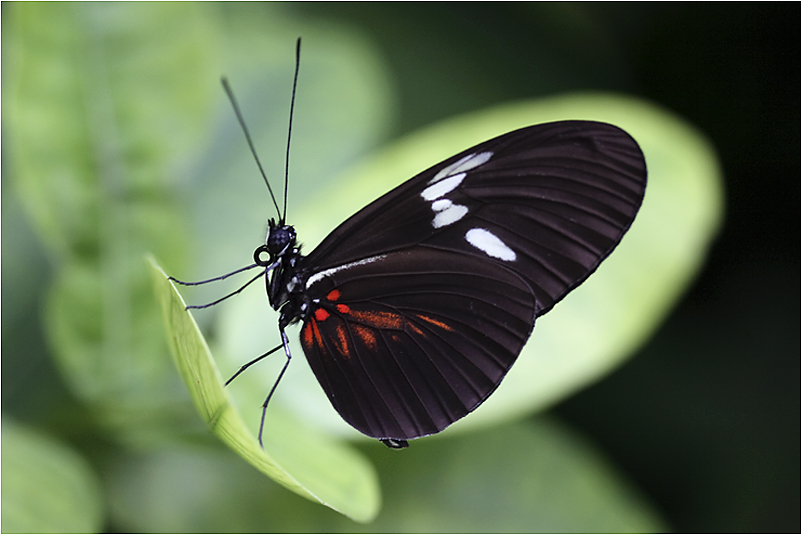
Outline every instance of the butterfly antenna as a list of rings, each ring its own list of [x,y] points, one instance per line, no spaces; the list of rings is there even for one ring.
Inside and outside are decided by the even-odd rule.
[[[234,109],[237,118],[245,135],[246,139],[260,172],[266,184],[277,212],[280,216],[279,208],[273,192],[262,166],[255,149],[248,130],[235,98],[226,78],[224,76],[221,80],[223,86]],[[285,212],[286,210],[286,192],[285,194]]]
[[[287,201],[288,180],[289,168],[290,145],[292,129],[292,125],[297,84],[300,62],[301,38],[299,37],[296,43],[296,63],[292,90],[288,132],[288,138],[286,150],[285,165],[284,198],[283,210],[281,219],[282,223],[286,221]]]

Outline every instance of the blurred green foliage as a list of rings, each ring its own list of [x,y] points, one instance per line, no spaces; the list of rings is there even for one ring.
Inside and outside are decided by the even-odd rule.
[[[3,497],[1,529],[7,533],[70,533],[97,532],[102,528],[104,503],[101,496],[101,487],[97,475],[82,456],[57,440],[22,426],[5,417],[2,424],[2,491]]]
[[[3,187],[3,320],[4,372],[31,387],[9,408],[54,437],[34,439],[69,453],[43,453],[66,476],[57,484],[40,483],[34,448],[15,447],[16,428],[3,426],[3,461],[17,468],[3,473],[3,514],[17,522],[9,531],[581,531],[662,531],[666,526],[646,498],[579,435],[550,420],[504,423],[547,407],[615,368],[654,330],[697,271],[722,213],[717,164],[705,139],[677,118],[637,100],[588,95],[503,107],[453,121],[412,136],[346,173],[387,136],[395,113],[394,82],[369,42],[345,26],[295,17],[287,6],[271,4],[69,4],[3,4]],[[299,34],[305,38],[293,142],[289,214],[308,247],[339,221],[393,185],[469,144],[531,122],[568,118],[601,119],[621,125],[642,143],[651,174],[644,209],[623,246],[575,296],[539,322],[535,338],[497,394],[474,415],[441,437],[418,441],[406,452],[390,452],[374,442],[341,443],[334,436],[354,437],[329,407],[303,361],[296,357],[268,418],[273,431],[308,426],[324,437],[316,448],[343,448],[372,462],[361,478],[381,480],[384,506],[375,522],[364,527],[284,491],[208,437],[171,363],[144,253],[152,252],[171,274],[187,279],[211,276],[245,265],[262,237],[271,204],[217,80],[225,73],[233,85],[271,181],[280,192],[294,41]],[[227,373],[274,344],[278,333],[259,289],[220,311],[197,316],[209,337],[217,365]],[[247,426],[257,426],[259,405],[280,361],[239,378],[230,390]],[[43,295],[41,327],[47,348],[16,339],[14,311],[31,311],[30,294]],[[314,459],[289,432],[269,436],[291,471]],[[353,503],[335,508],[357,520],[371,520],[380,499],[375,489]],[[62,526],[34,522],[55,518],[74,487],[84,500]],[[39,506],[53,505],[50,516],[25,513],[38,498]],[[202,289],[191,294],[194,303],[221,295]],[[40,368],[26,368],[35,348]],[[58,375],[42,378],[52,361]],[[307,472],[311,487],[325,480]]]

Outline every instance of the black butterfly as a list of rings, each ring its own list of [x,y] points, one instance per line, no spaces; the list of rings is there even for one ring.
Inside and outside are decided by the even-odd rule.
[[[633,222],[646,188],[646,166],[640,147],[626,132],[609,124],[587,121],[562,121],[521,128],[472,147],[424,171],[363,208],[331,232],[309,255],[302,255],[294,228],[282,216],[270,221],[266,241],[254,253],[255,264],[242,269],[264,268],[256,278],[267,273],[268,303],[280,313],[278,324],[287,360],[264,405],[264,409],[291,359],[285,328],[301,321],[300,340],[311,368],[335,409],[352,427],[393,447],[406,447],[407,440],[437,433],[475,409],[496,389],[524,346],[538,316],[547,312],[570,291],[583,282],[614,249]],[[234,377],[278,347],[243,366]]]

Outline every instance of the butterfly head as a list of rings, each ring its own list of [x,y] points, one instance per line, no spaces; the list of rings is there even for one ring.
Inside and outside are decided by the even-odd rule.
[[[272,257],[277,257],[287,250],[291,249],[295,245],[296,237],[296,230],[291,226],[271,219],[269,222],[269,227],[265,242],[267,249]]]
[[[294,250],[296,242],[296,233],[293,227],[274,220],[270,218],[268,231],[265,240],[265,244],[257,248],[254,254],[254,259],[257,264],[266,267],[275,262],[280,258],[288,251]],[[267,253],[270,257],[267,259],[261,258],[263,253]]]

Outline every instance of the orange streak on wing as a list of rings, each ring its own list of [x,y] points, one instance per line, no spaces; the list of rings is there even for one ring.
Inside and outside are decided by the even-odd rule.
[[[330,355],[326,348],[323,342],[323,338],[316,322],[313,327],[314,331],[315,341],[318,347],[321,354],[324,355]]]
[[[417,317],[431,324],[441,328],[447,331],[453,331],[453,328],[447,324],[435,319],[417,313]]]
[[[361,311],[351,310],[349,316],[355,320],[380,329],[402,329],[404,324],[403,318],[397,314],[389,312],[383,312]]]
[[[305,350],[311,348],[313,341],[313,327],[314,319],[306,324],[303,328],[302,333],[302,341]]]
[[[330,291],[327,295],[327,299],[330,301],[335,301],[339,300],[340,296],[341,295],[339,289],[335,289]]]
[[[337,326],[336,331],[337,339],[335,340],[337,348],[342,356],[349,358],[350,356],[350,350],[348,346],[348,340],[347,335],[344,328],[342,324]]]
[[[375,350],[377,346],[377,342],[376,337],[374,330],[358,324],[354,324],[352,327],[355,333],[362,341],[369,350]]]
[[[350,307],[347,305],[340,303],[336,305],[336,308],[340,313],[344,314],[348,314],[350,311]]]
[[[407,326],[419,335],[424,337],[426,336],[421,329],[420,330],[417,326],[410,322],[407,322]]]
[[[313,345],[315,345],[322,356],[327,355],[328,353],[323,343],[322,337],[317,324],[317,321],[313,318],[307,323],[303,327],[301,340],[305,351],[311,351]]]

